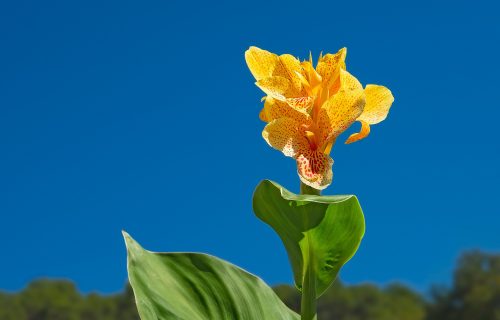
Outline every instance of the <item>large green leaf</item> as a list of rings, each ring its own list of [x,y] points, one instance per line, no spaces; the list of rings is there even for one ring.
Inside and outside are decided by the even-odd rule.
[[[253,199],[253,208],[256,215],[274,229],[280,237],[287,251],[292,267],[296,286],[301,290],[305,281],[309,282],[308,287],[314,289],[316,299],[332,284],[341,268],[355,253],[364,234],[365,228],[364,217],[357,198],[352,195],[340,196],[297,195],[290,192],[275,182],[264,180],[256,188]]]
[[[139,313],[142,320],[172,319],[181,320],[296,320],[300,317],[285,306],[272,290],[259,278],[227,262],[209,255],[197,253],[156,253],[145,250],[124,231],[124,236],[127,247],[129,280],[133,288]]]

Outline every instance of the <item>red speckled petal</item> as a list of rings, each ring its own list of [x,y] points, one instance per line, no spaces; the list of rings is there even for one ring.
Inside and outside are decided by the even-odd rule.
[[[309,152],[301,154],[296,158],[299,177],[303,183],[316,189],[322,190],[332,183],[333,174],[332,170],[333,160],[330,156],[318,150],[313,151],[309,149]]]

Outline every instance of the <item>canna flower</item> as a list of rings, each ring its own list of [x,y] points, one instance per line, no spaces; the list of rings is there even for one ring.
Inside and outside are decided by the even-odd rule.
[[[316,189],[322,190],[332,182],[333,174],[332,170],[333,160],[329,155],[337,137],[356,121],[362,123],[360,132],[351,135],[345,143],[351,143],[365,138],[370,133],[370,125],[378,123],[385,119],[394,99],[389,89],[376,85],[367,85],[365,90],[357,79],[348,72],[345,65],[346,49],[341,49],[335,54],[321,55],[315,68],[311,56],[308,61],[301,61],[288,54],[278,55],[252,46],[244,53],[247,64],[256,81],[256,85],[266,93],[264,105],[259,118],[268,123],[264,129],[262,135],[269,145],[278,150],[282,151],[284,155],[296,159],[299,177],[303,183]]]

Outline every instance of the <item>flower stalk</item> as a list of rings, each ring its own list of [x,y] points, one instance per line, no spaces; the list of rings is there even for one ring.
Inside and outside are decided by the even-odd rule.
[[[313,265],[310,262],[314,260],[313,253],[314,255],[314,251],[311,246],[311,242],[307,239],[308,247],[308,253],[306,269],[302,285],[301,300],[301,320],[317,320],[317,311],[316,288],[316,277]],[[306,238],[309,238],[309,234],[306,234]]]
[[[314,260],[313,253],[314,255],[314,250],[311,246],[311,242],[309,239],[309,235],[307,232],[306,239],[308,246],[307,250],[308,256],[303,260],[307,261],[305,268],[304,278],[302,282],[301,301],[301,320],[317,320],[316,288],[315,277],[313,265],[310,262]],[[321,191],[305,184],[306,183],[300,182],[300,193],[304,195],[320,195]]]

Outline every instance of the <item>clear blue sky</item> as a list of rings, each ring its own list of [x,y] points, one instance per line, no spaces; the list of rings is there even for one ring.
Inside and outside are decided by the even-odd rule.
[[[286,255],[277,236],[251,213],[252,189],[264,178],[272,179],[294,191],[299,191],[294,161],[269,147],[260,136],[264,124],[258,119],[262,96],[244,62],[244,52],[250,45],[302,57],[335,51],[344,46],[348,47],[347,68],[363,82],[388,85],[396,99],[387,121],[373,127],[369,138],[351,145],[337,144],[333,151],[335,181],[326,194],[357,194],[364,209],[368,230],[360,249],[341,274],[348,284],[369,281],[384,284],[397,279],[424,291],[431,283],[448,282],[457,256],[467,248],[500,251],[499,166],[500,162],[499,121],[500,28],[497,5],[492,1],[384,1],[246,1],[18,1],[0,3],[0,289],[17,290],[39,276],[72,278],[83,291],[117,292],[126,280],[125,251],[120,230],[125,229],[150,250],[208,252],[242,266],[272,284],[292,282]]]

